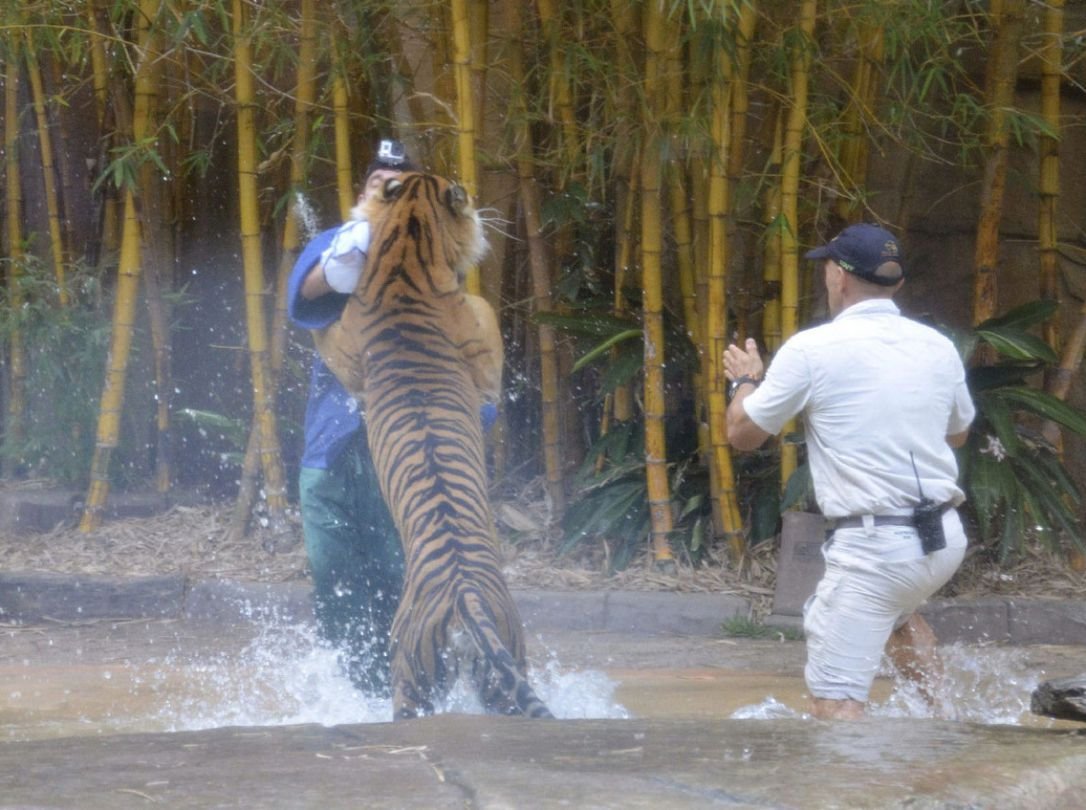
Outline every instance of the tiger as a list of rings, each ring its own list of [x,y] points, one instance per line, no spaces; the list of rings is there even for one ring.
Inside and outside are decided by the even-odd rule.
[[[339,320],[315,336],[322,359],[363,407],[371,450],[381,489],[401,536],[405,560],[403,591],[391,630],[391,682],[394,719],[406,719],[432,714],[462,673],[467,674],[487,712],[542,718],[553,716],[527,680],[522,622],[501,570],[488,494],[480,404],[498,401],[504,349],[493,310],[484,299],[464,292],[465,274],[488,249],[480,220],[463,186],[430,174],[410,172],[388,180],[354,212],[370,221],[371,241],[365,269]]]

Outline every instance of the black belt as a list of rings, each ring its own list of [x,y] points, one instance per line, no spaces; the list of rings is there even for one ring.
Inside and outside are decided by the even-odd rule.
[[[910,515],[874,515],[873,518],[875,526],[882,525],[915,526],[914,518]],[[838,519],[831,524],[832,530],[843,529],[860,528],[864,526],[863,516],[852,516]]]
[[[916,526],[913,515],[873,515],[874,525]],[[859,528],[863,526],[863,516],[850,516],[831,521],[829,530]],[[953,502],[946,502],[940,508],[942,513],[954,508]]]

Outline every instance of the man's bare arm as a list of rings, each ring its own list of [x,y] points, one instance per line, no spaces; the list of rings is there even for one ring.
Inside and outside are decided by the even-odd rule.
[[[948,434],[946,438],[947,443],[953,448],[958,448],[962,446],[968,438],[969,430],[967,430],[954,434]]]
[[[742,404],[747,395],[756,389],[753,385],[746,384],[739,387],[727,410],[726,416],[728,439],[729,445],[740,451],[748,451],[756,449],[764,443],[771,435],[756,425],[748,416]]]

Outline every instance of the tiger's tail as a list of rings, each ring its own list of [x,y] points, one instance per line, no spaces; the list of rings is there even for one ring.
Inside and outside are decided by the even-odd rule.
[[[498,628],[494,614],[487,600],[480,595],[474,587],[468,586],[458,596],[457,605],[463,627],[468,632],[478,651],[482,671],[474,672],[485,707],[489,710],[508,715],[521,715],[532,718],[553,718],[553,715],[531,686],[524,671],[523,663],[509,648]]]

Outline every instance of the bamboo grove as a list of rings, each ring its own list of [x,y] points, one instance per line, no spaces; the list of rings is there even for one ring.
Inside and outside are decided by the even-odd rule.
[[[1051,305],[1035,325],[1043,336],[1047,392],[1058,402],[1074,397],[1086,333],[1086,310],[1074,312],[1065,269],[1082,259],[1083,214],[1061,208],[1060,167],[1082,123],[1082,41],[1086,4],[1070,2],[887,0],[572,0],[355,0],[351,2],[219,0],[8,0],[3,4],[4,160],[3,472],[6,479],[57,474],[37,435],[51,431],[76,455],[70,479],[87,488],[81,529],[99,526],[119,465],[114,453],[129,439],[139,477],[167,494],[193,463],[176,440],[179,414],[215,413],[227,424],[242,423],[234,532],[243,533],[258,501],[274,527],[284,527],[291,500],[290,422],[297,419],[306,336],[292,334],[285,317],[285,278],[306,237],[346,215],[376,138],[395,134],[428,169],[462,180],[489,221],[492,252],[466,283],[496,304],[509,347],[508,394],[492,443],[496,487],[537,479],[555,527],[567,518],[564,548],[592,534],[584,515],[620,514],[626,520],[598,533],[604,545],[645,543],[656,563],[717,545],[737,561],[750,543],[756,515],[779,514],[781,493],[803,463],[798,427],[756,458],[735,458],[727,445],[722,349],[737,336],[753,335],[770,352],[821,312],[817,278],[799,257],[850,221],[879,221],[912,246],[932,230],[925,181],[964,202],[973,257],[961,308],[929,306],[962,330],[986,324],[1021,302],[1023,285]],[[81,428],[35,390],[28,364],[42,319],[81,323],[80,352],[95,337],[100,365],[81,371],[98,393],[91,426]],[[1032,187],[1031,261],[1010,263],[1003,254],[1008,182]],[[1049,410],[1045,434],[1061,454],[1072,436],[1066,411]],[[970,363],[991,366],[999,361],[990,328]],[[214,331],[215,313],[242,313]],[[191,376],[198,364],[215,366],[219,375]],[[231,380],[221,392],[204,380]],[[1001,301],[1000,282],[1017,291]]]

